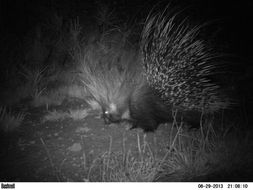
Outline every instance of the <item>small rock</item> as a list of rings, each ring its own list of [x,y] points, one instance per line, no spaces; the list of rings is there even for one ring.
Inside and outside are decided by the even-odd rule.
[[[74,131],[77,133],[86,133],[90,131],[91,129],[87,127],[79,127]]]
[[[71,152],[76,152],[81,151],[82,148],[80,143],[74,143],[73,145],[68,148],[68,150],[73,151]]]
[[[35,144],[35,141],[33,140],[28,142],[30,143],[28,144]]]

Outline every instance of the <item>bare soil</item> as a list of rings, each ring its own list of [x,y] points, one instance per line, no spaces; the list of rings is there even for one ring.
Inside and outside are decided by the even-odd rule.
[[[19,127],[18,131],[7,134],[2,134],[0,156],[1,160],[0,165],[0,181],[83,181],[87,180],[87,172],[94,160],[108,151],[116,153],[119,152],[131,152],[131,154],[139,156],[139,148],[144,142],[148,142],[149,146],[157,157],[162,158],[168,149],[169,131],[168,129],[169,125],[165,125],[161,127],[154,133],[144,134],[141,129],[128,130],[125,124],[105,125],[102,119],[98,117],[97,113],[91,111],[87,117],[78,121],[71,119],[66,119],[62,121],[46,122],[42,122],[42,118],[47,112],[46,108],[41,107],[37,108],[24,108],[27,115],[23,124]],[[61,106],[50,108],[60,110],[87,108],[87,105],[83,102],[66,102]]]

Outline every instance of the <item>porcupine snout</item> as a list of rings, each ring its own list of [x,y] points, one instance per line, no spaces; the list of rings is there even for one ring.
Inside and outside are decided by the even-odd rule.
[[[127,109],[119,109],[116,104],[111,103],[108,107],[108,108],[103,111],[103,117],[105,124],[118,123],[119,123],[124,120],[129,120],[130,118],[129,110]]]
[[[120,118],[118,114],[117,113],[117,108],[115,104],[110,104],[107,108],[103,110],[102,116],[104,120],[105,124],[109,124],[111,123],[118,122],[118,121]]]

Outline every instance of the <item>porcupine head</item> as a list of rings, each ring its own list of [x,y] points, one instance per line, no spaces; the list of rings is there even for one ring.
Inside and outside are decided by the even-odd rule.
[[[126,79],[119,84],[121,85],[114,88],[113,89],[112,84],[108,90],[106,98],[102,98],[100,102],[102,109],[102,116],[106,124],[114,123],[127,122],[131,124],[133,129],[142,123],[146,122],[141,120],[147,115],[150,116],[151,112],[149,115],[150,110],[148,105],[152,100],[150,95],[147,87],[146,81],[143,74],[139,73],[138,75],[132,75],[123,79]]]
[[[107,90],[107,94],[105,97],[101,97],[100,102],[100,103],[102,110],[102,119],[103,117],[105,123],[107,124],[114,123],[119,123],[123,121],[130,121],[129,101],[131,97],[132,89],[130,86],[129,81],[125,80],[127,81],[121,81],[119,86],[114,87],[113,85],[109,86]]]

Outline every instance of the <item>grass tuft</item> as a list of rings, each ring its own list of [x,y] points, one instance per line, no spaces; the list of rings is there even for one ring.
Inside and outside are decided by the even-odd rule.
[[[1,130],[7,133],[10,132],[12,132],[18,129],[18,128],[22,123],[26,115],[25,113],[20,113],[16,114],[11,111],[12,110],[7,110],[7,108],[5,107],[0,107],[0,130]]]

